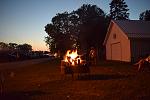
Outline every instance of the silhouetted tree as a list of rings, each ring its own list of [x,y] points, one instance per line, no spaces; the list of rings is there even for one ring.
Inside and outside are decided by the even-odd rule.
[[[8,47],[9,47],[7,43],[1,42],[0,43],[0,49],[4,50],[2,49],[8,49]]]
[[[46,34],[47,32],[49,36],[47,37],[45,37],[45,41],[49,46],[50,50],[53,52],[55,52],[59,50],[63,52],[67,50],[68,49],[74,48],[75,47],[77,43],[76,38],[77,38],[76,34],[77,29],[76,28],[78,21],[76,20],[77,16],[76,16],[72,13],[68,14],[68,12],[63,12],[65,13],[59,13],[54,17],[52,19],[52,23],[46,25],[45,28]]]
[[[17,49],[17,45],[19,44],[13,43],[9,43],[8,45],[10,50],[14,50]]]
[[[102,53],[102,48],[103,48],[102,44],[104,40],[108,25],[109,22],[108,17],[104,12],[103,10],[99,8],[95,5],[86,4],[86,6],[84,3],[84,5],[80,7],[80,8],[76,10],[76,14],[79,16],[80,24],[79,42],[80,45],[82,50],[85,50],[87,51],[91,48],[89,47],[94,47],[98,50],[96,51],[101,51],[98,53]]]
[[[46,36],[45,39],[46,45],[49,46],[49,49],[51,53],[55,53],[57,51],[55,47],[55,43],[54,38],[50,37],[51,36]]]
[[[21,44],[17,46],[18,51],[24,53],[28,53],[32,51],[32,46],[31,45],[24,43],[26,44]]]
[[[110,15],[111,19],[118,20],[122,20],[129,19],[129,15],[128,11],[129,11],[128,7],[125,1],[123,0],[112,0],[110,4],[109,3],[110,7]]]
[[[140,20],[150,21],[150,10],[145,10],[147,11],[142,12],[139,17]]]
[[[62,52],[64,52],[69,49],[75,48],[79,48],[83,50],[87,50],[92,46],[96,47],[97,48],[102,48],[102,43],[105,37],[106,32],[109,21],[109,17],[107,16],[106,15],[103,10],[97,7],[96,5],[85,4],[75,11],[70,12],[72,13],[65,12],[60,14],[59,12],[56,16],[55,15],[52,19],[52,23],[46,25],[45,28],[46,34],[47,32],[49,36],[45,37],[45,41],[49,47],[52,53],[53,52],[57,52],[58,50]]]

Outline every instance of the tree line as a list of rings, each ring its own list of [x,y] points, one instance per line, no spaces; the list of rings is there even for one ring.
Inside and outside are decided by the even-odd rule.
[[[123,0],[112,0],[109,5],[110,5],[110,13],[108,14],[105,13],[102,9],[95,5],[88,4],[84,4],[79,8],[76,10],[69,13],[67,12],[59,13],[54,16],[51,21],[51,23],[48,23],[45,27],[45,31],[48,35],[45,39],[46,44],[49,46],[50,52],[54,53],[59,51],[63,53],[64,53],[69,49],[78,49],[84,52],[89,52],[87,51],[91,48],[89,47],[95,47],[97,50],[99,54],[99,56],[102,56],[103,54],[104,49],[103,44],[102,46],[105,37],[110,20],[129,20],[129,15],[128,11],[129,11],[128,7],[125,1]],[[141,13],[140,16],[140,20],[149,20],[150,16],[150,10],[148,10],[146,11]]]
[[[49,52],[47,51],[33,51],[32,47],[31,45],[26,43],[22,44],[12,43],[8,43],[0,42],[0,62],[16,61],[31,59],[42,58],[46,58],[50,57]],[[51,57],[52,59],[52,56]]]
[[[29,44],[25,44],[27,43],[23,44],[11,43],[6,44],[8,43],[0,42],[0,49],[3,50],[17,51],[21,51],[22,52],[27,53],[31,51],[32,51],[32,46]]]

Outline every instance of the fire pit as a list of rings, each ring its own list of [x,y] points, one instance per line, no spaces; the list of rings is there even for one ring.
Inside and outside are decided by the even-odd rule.
[[[88,64],[86,60],[82,60],[81,57],[81,55],[78,55],[77,50],[72,51],[70,50],[69,49],[64,57],[64,60],[61,60],[61,73],[62,75],[71,74],[73,78],[74,76],[74,74],[77,73],[79,77],[81,74],[85,74],[85,73],[89,74],[90,73],[90,69]]]

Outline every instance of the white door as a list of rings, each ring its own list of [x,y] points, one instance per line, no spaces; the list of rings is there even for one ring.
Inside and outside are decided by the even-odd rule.
[[[121,61],[121,44],[122,43],[119,42],[111,44],[111,59],[114,60]]]

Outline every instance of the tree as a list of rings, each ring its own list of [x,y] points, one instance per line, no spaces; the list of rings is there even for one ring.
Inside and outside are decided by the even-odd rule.
[[[9,47],[7,43],[1,42],[0,43],[0,49],[5,50],[3,49],[8,49],[8,47]]]
[[[110,15],[111,19],[118,20],[124,20],[129,19],[129,12],[128,14],[129,9],[126,7],[128,7],[125,1],[123,0],[112,0],[110,4],[109,3],[110,7]]]
[[[88,49],[92,46],[100,49],[101,47],[102,49],[102,43],[105,37],[105,36],[107,29],[108,23],[106,19],[107,19],[107,17],[103,10],[98,7],[95,5],[86,4],[86,6],[84,3],[84,5],[80,7],[80,8],[76,10],[76,14],[79,16],[80,24],[79,38],[81,49],[86,50],[90,50]]]
[[[49,36],[46,36],[45,39],[46,45],[49,46],[49,49],[51,53],[55,53],[57,51],[55,47],[55,44],[54,39]]]
[[[63,12],[65,13],[59,13],[55,16],[52,19],[52,23],[46,25],[45,28],[46,34],[47,32],[49,36],[47,37],[45,37],[45,42],[48,44],[51,51],[52,52],[57,52],[58,50],[64,52],[68,49],[74,48],[77,43],[76,39],[77,37],[77,28],[76,28],[78,21],[76,20],[77,18],[77,16],[72,13],[69,14],[68,12]]]
[[[26,44],[21,44],[17,46],[18,51],[24,53],[28,53],[32,51],[32,46],[31,45],[24,43]]]
[[[8,45],[10,50],[14,50],[17,49],[17,44],[15,43],[9,43]]]
[[[142,12],[139,17],[140,20],[150,21],[150,10],[145,10],[147,11]]]
[[[50,46],[49,47],[51,52],[57,52],[58,50],[62,52],[66,52],[66,50],[76,48],[78,48],[82,50],[87,50],[92,46],[96,47],[97,48],[102,48],[102,44],[107,30],[109,18],[104,12],[104,11],[96,6],[96,5],[85,4],[78,9],[70,13],[66,12],[62,13],[58,13],[57,15],[52,18],[52,22],[46,25],[45,27],[45,31],[48,35],[45,39],[46,44]]]

